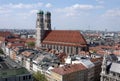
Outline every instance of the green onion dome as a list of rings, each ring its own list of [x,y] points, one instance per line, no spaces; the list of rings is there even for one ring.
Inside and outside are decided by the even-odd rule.
[[[39,10],[37,14],[43,14],[45,13],[41,10]]]
[[[49,15],[50,15],[52,14],[48,11],[44,14]]]

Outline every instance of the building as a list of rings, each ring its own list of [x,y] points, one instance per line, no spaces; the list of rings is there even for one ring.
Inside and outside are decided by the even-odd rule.
[[[95,66],[94,67],[94,80],[92,81],[100,81],[100,75],[101,71],[102,59],[104,58],[94,58],[90,59],[91,61],[92,62],[93,62]]]
[[[101,67],[102,58],[88,58],[84,56],[85,57],[81,56],[75,55],[70,57],[69,55],[65,60],[65,64],[61,65],[63,64],[61,64],[57,67],[48,68],[48,69],[45,74],[48,80],[49,81],[100,81],[100,77]]]
[[[73,61],[70,63],[75,64],[76,64],[80,63],[84,65],[88,70],[86,76],[86,80],[84,81],[94,81],[94,78],[95,74],[94,76],[95,70],[95,66],[93,62],[88,58],[84,56],[75,56],[74,58],[73,56],[71,60]]]
[[[110,54],[108,55],[104,55],[103,62],[101,68],[102,66],[101,77],[101,81],[120,81],[120,61],[117,56],[114,55],[114,54]]]
[[[87,73],[87,69],[84,65],[80,64],[74,64],[72,65],[66,65],[62,67],[52,69],[51,72],[51,76],[52,78],[48,80],[51,81],[87,81],[87,78],[85,77]]]
[[[33,81],[32,75],[24,68],[19,65],[8,57],[6,57],[2,56],[1,58],[0,56],[0,81]]]
[[[36,47],[42,47],[51,49],[55,49],[60,51],[61,50],[66,53],[69,54],[78,54],[81,50],[86,51],[88,50],[86,41],[83,36],[80,32],[81,31],[71,30],[52,30],[51,27],[51,14],[50,12],[46,12],[45,15],[45,21],[44,18],[44,13],[43,11],[39,11],[37,14],[36,27]]]

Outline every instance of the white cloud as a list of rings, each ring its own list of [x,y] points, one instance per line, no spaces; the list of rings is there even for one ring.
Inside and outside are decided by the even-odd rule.
[[[12,10],[2,8],[1,6],[0,8],[0,14],[4,14],[12,12],[10,11]]]
[[[33,14],[38,12],[38,10],[32,10],[31,9],[30,14]]]
[[[6,7],[13,8],[20,8],[18,9],[27,8],[32,8],[32,5],[28,4],[27,3],[26,5],[22,3],[16,4],[9,3],[11,4],[6,5]]]
[[[66,13],[66,16],[73,16],[82,14],[89,15],[87,14],[89,13],[86,14],[86,12],[88,12],[90,10],[99,9],[104,7],[100,5],[94,6],[95,5],[82,4],[75,4],[73,5],[68,7],[62,8],[57,9],[56,11],[58,12],[62,12]]]
[[[66,16],[74,16],[76,14],[72,13],[67,13]]]
[[[50,8],[52,7],[52,4],[51,3],[47,3],[45,6],[45,7]]]
[[[27,4],[21,3],[15,4],[11,3],[2,5],[0,5],[0,14],[4,14],[2,15],[6,14],[10,14],[11,11],[11,14],[19,14],[19,10],[23,9],[22,10],[22,12],[20,10],[20,13],[24,13],[27,12],[25,13],[29,14],[27,13],[31,14],[35,13],[37,9],[43,6],[43,3],[40,2],[38,3]],[[35,9],[36,9],[36,10],[35,11]],[[29,12],[30,10],[30,13]]]
[[[103,0],[95,0],[100,4],[102,4],[106,1]]]
[[[38,2],[40,3],[30,4],[26,4],[20,3],[16,4],[10,3],[9,4],[1,5],[2,8],[4,8],[8,9],[6,8],[11,9],[28,9],[40,7],[44,4],[42,3]]]
[[[109,17],[116,17],[120,16],[120,8],[117,8],[115,9],[108,10],[101,16],[106,17],[104,16]]]
[[[68,11],[81,10],[89,10],[94,9],[103,8],[103,6],[99,5],[95,6],[93,5],[81,4],[74,4],[74,5],[60,9],[56,10],[59,11]]]
[[[86,10],[93,9],[93,5],[84,5],[80,4],[76,4],[68,8],[75,9],[79,9]]]

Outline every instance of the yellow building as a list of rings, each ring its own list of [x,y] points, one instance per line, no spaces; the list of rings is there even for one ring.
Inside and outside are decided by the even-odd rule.
[[[66,65],[62,67],[52,69],[51,72],[51,76],[49,77],[49,81],[88,81],[86,79],[88,78],[85,77],[87,73],[87,69],[84,65],[80,64],[74,64],[72,65]]]

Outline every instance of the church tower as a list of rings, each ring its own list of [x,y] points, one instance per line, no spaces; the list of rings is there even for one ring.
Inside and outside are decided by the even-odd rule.
[[[45,30],[51,30],[51,13],[50,12],[46,12],[45,15],[45,22],[44,20],[45,26]]]
[[[36,47],[41,47],[41,43],[44,36],[44,16],[43,18],[44,12],[40,10],[37,14],[36,27]]]

